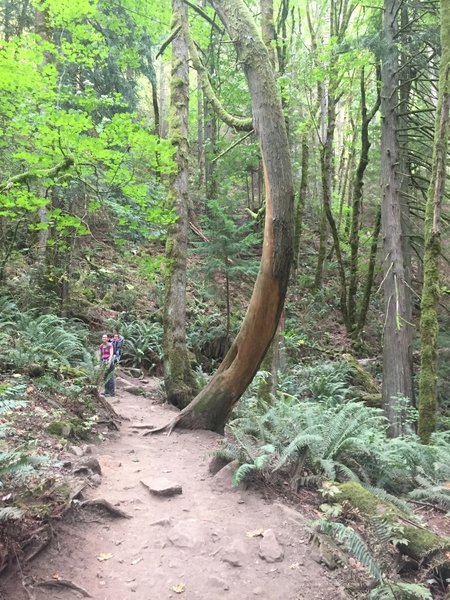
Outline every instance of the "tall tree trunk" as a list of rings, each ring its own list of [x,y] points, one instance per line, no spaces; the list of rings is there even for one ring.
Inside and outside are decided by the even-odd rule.
[[[450,86],[450,3],[446,0],[441,0],[441,43],[442,53],[440,71],[438,103],[435,120],[435,129],[432,171],[425,210],[424,251],[424,275],[422,292],[420,328],[421,342],[421,364],[419,384],[419,413],[418,432],[423,442],[428,443],[436,425],[437,341],[437,336],[439,329],[437,310],[440,292],[439,283],[439,259],[441,251],[440,234],[441,205],[445,190],[448,140],[449,130]]]
[[[379,236],[381,227],[381,206],[377,211],[374,228],[372,236],[372,240],[369,257],[369,263],[367,275],[360,307],[359,309],[357,325],[355,333],[355,338],[359,337],[365,327],[373,284],[378,247]]]
[[[293,238],[293,186],[288,144],[283,113],[268,53],[249,11],[242,0],[210,0],[225,26],[235,46],[239,60],[245,71],[252,99],[254,128],[259,137],[265,173],[266,206],[264,240],[260,268],[248,309],[241,328],[228,353],[214,376],[188,407],[184,409],[171,425],[209,429],[222,432],[231,410],[253,378],[266,352],[275,333],[283,306],[289,277]]]
[[[403,434],[406,430],[404,398],[412,399],[413,393],[412,363],[411,359],[412,327],[408,319],[409,312],[403,249],[403,236],[401,218],[401,182],[399,170],[400,155],[398,137],[398,87],[399,55],[396,43],[398,32],[398,18],[402,0],[384,0],[383,26],[385,54],[382,64],[382,135],[381,140],[383,193],[382,216],[382,229],[384,241],[383,252],[385,320],[383,342],[383,384],[382,388],[385,413],[389,421],[390,435],[397,436]]]
[[[297,271],[299,257],[301,233],[302,233],[303,219],[308,186],[309,166],[309,146],[308,133],[305,131],[302,135],[302,143],[301,176],[299,194],[295,212],[295,231],[293,255],[293,268]]]
[[[381,99],[379,93],[372,111],[368,113],[366,102],[365,75],[364,67],[362,68],[360,81],[361,99],[361,147],[359,161],[355,176],[353,187],[353,198],[352,215],[350,235],[350,247],[351,251],[349,287],[348,296],[348,316],[350,329],[350,333],[354,336],[356,332],[356,324],[357,320],[356,309],[356,297],[358,286],[359,241],[361,221],[361,212],[363,196],[364,178],[364,174],[369,161],[369,152],[371,144],[369,138],[369,126],[372,119],[375,115],[380,105]]]
[[[192,372],[186,345],[186,265],[189,199],[188,192],[188,120],[189,98],[189,77],[187,36],[185,28],[187,21],[187,10],[182,0],[173,0],[172,5],[173,13],[172,30],[181,25],[180,31],[173,41],[172,48],[171,96],[170,103],[169,133],[172,143],[176,149],[175,157],[176,167],[171,183],[171,199],[177,218],[169,229],[166,247],[168,266],[165,287],[164,320],[164,381],[168,401],[181,408],[185,407],[196,393],[195,379]]]

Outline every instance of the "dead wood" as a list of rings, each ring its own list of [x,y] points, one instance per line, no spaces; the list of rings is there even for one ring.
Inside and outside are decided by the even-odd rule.
[[[80,507],[100,506],[104,508],[110,512],[112,516],[120,518],[128,518],[126,519],[133,518],[128,514],[114,506],[110,502],[103,498],[99,498],[97,499],[87,500],[80,503]]]

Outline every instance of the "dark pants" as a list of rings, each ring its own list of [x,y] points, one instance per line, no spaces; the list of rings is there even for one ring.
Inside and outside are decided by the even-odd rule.
[[[113,363],[109,365],[105,375],[105,382],[104,391],[105,395],[109,395],[114,396],[115,394],[115,374],[114,376],[115,364]]]

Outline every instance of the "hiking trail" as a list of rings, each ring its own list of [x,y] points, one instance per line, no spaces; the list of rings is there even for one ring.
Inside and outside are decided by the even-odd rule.
[[[84,488],[83,499],[103,499],[126,513],[132,518],[116,518],[99,508],[81,508],[70,511],[61,522],[54,524],[55,534],[52,543],[21,571],[12,572],[0,581],[0,600],[67,600],[89,596],[97,600],[162,600],[179,598],[183,600],[337,600],[347,597],[335,576],[318,564],[313,548],[308,542],[309,535],[303,515],[279,503],[265,501],[256,491],[231,488],[230,469],[226,467],[213,477],[208,470],[212,452],[219,444],[222,437],[211,432],[175,430],[171,435],[143,435],[145,430],[135,428],[137,424],[164,425],[173,415],[173,409],[156,401],[158,380],[151,378],[145,388],[153,398],[134,395],[126,391],[126,387],[141,382],[119,377],[113,407],[125,418],[118,432],[111,435],[109,440],[93,448],[93,456],[99,460],[102,473],[100,485]],[[182,487],[182,493],[169,497],[157,496],[149,492],[148,485],[165,485],[161,478]],[[68,587],[72,582],[79,590]],[[54,585],[35,585],[41,582]]]

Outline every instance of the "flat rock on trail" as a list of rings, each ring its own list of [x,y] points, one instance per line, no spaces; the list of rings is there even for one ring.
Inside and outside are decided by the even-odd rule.
[[[162,600],[179,598],[186,600],[332,600],[344,598],[345,594],[331,573],[314,561],[302,517],[290,509],[260,498],[256,492],[232,489],[228,469],[213,477],[207,472],[211,454],[221,438],[212,432],[175,430],[171,435],[142,435],[144,430],[132,427],[138,423],[165,424],[174,414],[170,408],[154,403],[151,399],[126,392],[119,380],[118,395],[114,402],[115,409],[128,419],[122,423],[120,433],[93,450],[102,468],[102,481],[99,487],[87,488],[84,494],[88,499],[103,498],[129,515],[130,519],[111,517],[97,509],[80,508],[55,527],[56,535],[52,544],[21,572],[11,573],[0,582],[0,600],[64,600],[83,597],[81,592],[65,587],[35,587],[25,590],[21,585],[22,576],[28,582],[58,579],[69,580],[84,589],[96,600]],[[162,478],[181,488],[183,493],[169,496],[150,493],[147,483]],[[156,393],[156,380],[150,382]]]

